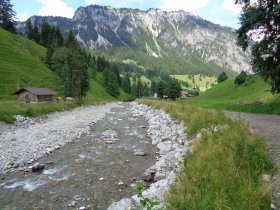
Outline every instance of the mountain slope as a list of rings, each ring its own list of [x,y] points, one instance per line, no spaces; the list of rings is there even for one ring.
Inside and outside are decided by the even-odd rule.
[[[210,75],[217,75],[224,70],[228,72],[238,72],[242,70],[250,71],[249,55],[236,46],[236,37],[233,29],[215,24],[186,12],[182,11],[172,12],[168,12],[157,9],[151,9],[147,11],[143,11],[136,9],[118,9],[94,5],[86,7],[80,7],[75,13],[74,17],[70,19],[58,17],[43,17],[35,16],[31,17],[31,22],[39,26],[45,22],[59,27],[65,35],[71,28],[77,39],[86,47],[93,50],[101,50],[112,55],[112,57],[120,60],[124,60],[130,58],[146,68],[160,69],[171,74],[192,73],[202,73]],[[22,22],[17,27],[19,31],[24,31],[24,26]]]
[[[63,94],[63,86],[56,74],[45,66],[44,61],[46,50],[45,48],[19,35],[13,34],[0,28],[0,96],[0,100],[9,100],[16,99],[16,96],[11,95],[19,88],[24,87],[47,87],[54,91],[59,95]],[[90,80],[91,87],[84,100],[88,104],[92,103],[116,101],[117,99],[108,94],[102,84],[102,78],[99,74],[97,80]],[[124,100],[129,97],[123,93],[119,98]]]
[[[61,90],[60,82],[58,78],[55,73],[50,70],[44,65],[43,60],[45,56],[46,50],[45,48],[19,35],[15,35],[0,28],[0,85],[0,93],[1,99],[10,98],[16,98],[10,95],[19,88],[32,86],[33,87],[48,87],[56,92],[60,92]]]

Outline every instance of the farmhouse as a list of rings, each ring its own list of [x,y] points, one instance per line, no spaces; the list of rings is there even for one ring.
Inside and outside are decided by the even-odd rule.
[[[15,94],[19,96],[18,98],[19,102],[24,103],[28,103],[47,102],[52,102],[53,100],[54,94],[55,93],[50,90],[46,88],[23,88],[12,94],[16,95]]]
[[[188,97],[189,95],[190,94],[186,91],[181,91],[181,97],[179,98],[183,99]]]

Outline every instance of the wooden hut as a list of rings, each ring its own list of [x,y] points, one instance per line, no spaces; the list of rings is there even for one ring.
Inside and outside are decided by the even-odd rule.
[[[46,88],[23,88],[13,93],[19,96],[18,97],[19,102],[24,103],[29,103],[46,102],[52,102],[53,100],[54,94],[55,93],[50,90]]]

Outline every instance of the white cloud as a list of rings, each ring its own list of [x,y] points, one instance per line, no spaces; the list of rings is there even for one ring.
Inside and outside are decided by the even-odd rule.
[[[43,16],[59,16],[71,18],[73,17],[75,10],[67,5],[63,0],[36,0],[42,4],[42,8],[39,10],[38,15]]]
[[[26,21],[29,17],[26,13],[22,13],[17,15],[17,19],[20,21]]]
[[[221,5],[221,8],[237,14],[241,12],[241,7],[240,5],[236,5],[234,2],[234,0],[224,0]]]
[[[167,11],[171,11],[184,10],[189,12],[193,12],[200,8],[202,8],[206,6],[208,4],[209,0],[161,0],[162,3],[161,4],[160,8]]]

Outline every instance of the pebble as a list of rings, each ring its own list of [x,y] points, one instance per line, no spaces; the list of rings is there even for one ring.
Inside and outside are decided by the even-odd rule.
[[[79,206],[79,210],[85,210],[87,208],[84,206],[80,207]]]
[[[277,210],[277,207],[273,204],[271,202],[271,210]]]
[[[146,156],[148,153],[144,151],[139,150],[135,150],[134,153],[135,156]]]
[[[70,207],[75,207],[77,205],[77,201],[73,201],[69,204],[67,205]]]
[[[101,181],[103,181],[105,179],[102,177],[98,179]]]
[[[125,184],[121,181],[119,182],[118,183],[119,187],[120,185],[124,185]]]

